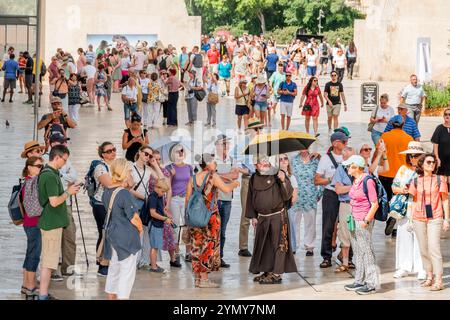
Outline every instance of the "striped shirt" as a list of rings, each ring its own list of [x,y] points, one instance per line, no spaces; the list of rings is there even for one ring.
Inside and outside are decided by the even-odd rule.
[[[403,127],[403,131],[407,133],[409,135],[414,139],[420,138],[421,136],[416,123],[411,117],[407,116]],[[386,127],[384,132],[388,132],[392,130],[394,128],[393,127],[390,121],[389,121]]]

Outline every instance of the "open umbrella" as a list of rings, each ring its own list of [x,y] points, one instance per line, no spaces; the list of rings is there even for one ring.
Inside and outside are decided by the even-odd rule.
[[[315,137],[309,134],[301,132],[281,131],[280,131],[257,135],[244,150],[244,154],[249,155],[254,155],[263,154],[270,156],[286,153],[294,152],[308,149],[312,143],[316,141]]]
[[[192,139],[181,136],[168,136],[157,139],[149,146],[153,149],[159,151],[161,155],[161,159],[163,164],[168,164],[170,161],[170,154],[172,147],[178,144],[181,144],[185,150],[185,153],[187,156],[186,162],[190,163],[190,157],[187,155],[190,153],[192,141]]]

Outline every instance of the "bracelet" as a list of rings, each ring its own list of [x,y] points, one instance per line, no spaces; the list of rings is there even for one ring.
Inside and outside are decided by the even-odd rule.
[[[444,221],[449,222],[450,222],[450,218],[445,218]]]

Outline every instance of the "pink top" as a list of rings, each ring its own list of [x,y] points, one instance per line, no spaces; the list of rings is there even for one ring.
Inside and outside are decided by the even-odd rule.
[[[438,186],[438,179],[436,175],[431,176],[433,177],[424,177],[422,176],[417,178],[417,187],[413,181],[409,188],[409,192],[414,198],[413,220],[424,221],[442,218],[443,216],[443,208],[441,196],[448,197],[448,187],[446,181],[446,177],[441,177],[441,182]],[[425,206],[430,203],[432,207],[432,218],[427,218]]]
[[[363,190],[363,183],[364,179],[368,174],[364,174],[362,178],[358,184],[353,184],[349,194],[351,200],[350,202],[352,209],[352,215],[356,221],[363,221],[366,217],[370,210],[372,202],[378,202],[376,188],[374,180],[371,179],[367,181],[368,194],[370,201],[368,200],[366,195]]]
[[[24,227],[35,227],[37,226],[39,221],[39,217],[28,217],[28,216],[25,211],[24,213],[23,224]],[[22,188],[22,198],[24,198],[25,194],[25,188]],[[31,179],[31,177],[27,177],[24,179],[29,180]]]
[[[179,89],[181,84],[179,80],[174,76],[170,76],[167,83],[169,92],[178,92]]]

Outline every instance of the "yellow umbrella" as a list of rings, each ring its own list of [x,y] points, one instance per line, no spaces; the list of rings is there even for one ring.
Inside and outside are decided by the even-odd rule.
[[[285,131],[277,131],[269,133],[257,135],[245,149],[244,154],[247,155],[254,155],[263,154],[270,156],[286,153],[294,152],[308,149],[312,143],[316,141],[315,137],[309,134],[301,132]]]

